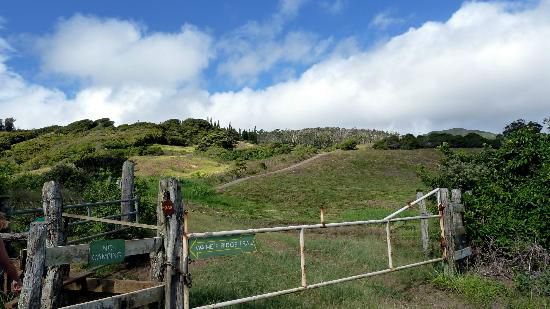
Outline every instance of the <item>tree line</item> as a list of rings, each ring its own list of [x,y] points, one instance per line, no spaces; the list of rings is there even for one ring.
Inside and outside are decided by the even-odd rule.
[[[15,130],[15,126],[14,124],[16,120],[12,117],[8,118],[2,119],[0,119],[0,131],[6,131],[10,132]]]
[[[497,135],[496,139],[487,139],[476,133],[469,133],[464,136],[445,133],[429,133],[431,134],[414,136],[413,134],[399,135],[392,135],[378,141],[373,146],[374,149],[400,149],[407,150],[425,148],[435,148],[445,143],[453,148],[480,148],[487,144],[495,148],[499,148],[502,141],[502,135]]]
[[[384,131],[368,129],[358,129],[354,128],[350,129],[335,127],[319,127],[315,128],[308,128],[297,130],[281,130],[277,129],[272,131],[267,131],[261,130],[257,132],[257,139],[259,143],[279,143],[293,145],[301,145],[314,147],[320,149],[331,147],[339,144],[346,140],[352,140],[360,144],[372,143],[391,135],[390,133]]]

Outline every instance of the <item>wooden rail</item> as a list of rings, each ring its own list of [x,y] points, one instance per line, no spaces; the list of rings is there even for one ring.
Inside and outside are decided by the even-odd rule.
[[[91,309],[114,308],[135,308],[145,306],[149,304],[160,302],[164,299],[165,288],[164,284],[137,291],[105,298],[88,302],[64,307],[61,309]]]
[[[87,263],[89,258],[89,244],[83,244],[79,245],[63,246],[46,248],[46,266],[51,266],[78,263]],[[132,240],[125,240],[125,257],[130,256],[155,252],[159,250],[163,242],[161,237],[157,237],[153,238]]]
[[[120,225],[132,227],[143,228],[148,229],[157,230],[158,226],[137,223],[121,221],[102,218],[93,217],[89,216],[73,214],[66,213],[62,213],[63,218],[64,217],[78,219],[106,223]]]

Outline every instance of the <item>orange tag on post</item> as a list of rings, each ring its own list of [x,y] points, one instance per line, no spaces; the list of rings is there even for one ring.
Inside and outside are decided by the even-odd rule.
[[[163,212],[166,217],[170,217],[174,212],[174,209],[173,204],[171,200],[164,200],[162,203],[162,208]]]

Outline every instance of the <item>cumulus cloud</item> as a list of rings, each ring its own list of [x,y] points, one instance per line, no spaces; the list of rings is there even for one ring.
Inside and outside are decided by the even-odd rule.
[[[283,32],[284,27],[287,22],[296,16],[299,10],[306,2],[305,0],[282,0],[278,11],[273,14],[269,19],[263,22],[251,21],[223,37],[218,43],[219,56],[223,59],[216,70],[220,76],[229,77],[233,83],[240,86],[245,85],[251,86],[255,84],[259,76],[263,73],[269,72],[278,65],[283,67],[282,71],[289,71],[289,67],[297,64],[304,65],[311,64],[321,59],[321,56],[325,55],[332,43],[332,38],[322,38],[310,32],[300,31]]]
[[[323,1],[320,3],[321,7],[329,13],[334,14],[336,14],[341,13],[344,8],[346,4],[346,0],[334,0],[330,1],[326,0],[328,1]]]
[[[460,126],[498,130],[508,121],[521,117],[537,119],[548,113],[548,98],[550,94],[550,60],[546,53],[550,48],[550,6],[543,2],[538,7],[518,9],[505,3],[467,3],[445,22],[428,22],[391,39],[375,49],[355,54],[345,58],[333,58],[313,66],[298,79],[255,91],[248,89],[240,91],[214,94],[211,98],[212,104],[203,110],[202,114],[216,117],[245,127],[257,124],[267,128],[275,128],[335,125],[384,128],[420,132],[432,129]]]
[[[400,24],[404,22],[404,19],[402,18],[395,17],[391,16],[390,12],[386,11],[384,12],[378,13],[378,14],[374,16],[369,25],[370,27],[379,29],[384,30],[393,25]]]
[[[47,124],[64,123],[83,118],[109,117],[119,123],[141,120],[158,121],[170,118],[209,117],[244,128],[256,126],[266,129],[335,126],[377,128],[419,133],[434,129],[460,127],[499,130],[508,122],[520,118],[539,120],[548,115],[548,100],[550,93],[550,59],[546,54],[550,47],[550,2],[522,7],[501,2],[493,3],[474,2],[465,4],[445,22],[427,22],[368,50],[361,50],[353,38],[338,44],[343,51],[333,53],[318,61],[297,78],[274,84],[265,88],[211,93],[193,84],[175,85],[181,78],[172,77],[166,85],[144,82],[122,85],[114,80],[112,85],[91,73],[67,72],[63,74],[86,78],[97,78],[97,82],[82,87],[73,98],[68,99],[63,92],[30,83],[7,67],[6,62],[7,53],[0,50],[0,110],[3,115],[16,116],[21,127],[34,127]],[[149,37],[142,30],[137,32],[137,43]],[[296,48],[295,55],[302,54],[301,48]]]
[[[39,45],[41,51],[43,70],[47,73],[60,74],[71,77],[75,77],[87,83],[97,85],[116,86],[126,84],[150,86],[170,86],[196,80],[204,68],[208,65],[211,54],[211,38],[203,32],[191,26],[184,25],[178,33],[149,33],[141,26],[133,22],[115,19],[104,19],[88,16],[76,15],[59,23],[55,32],[50,36],[42,39]]]
[[[259,74],[263,73],[268,71],[278,64],[282,64],[288,66],[295,64],[310,64],[320,59],[320,57],[326,53],[332,43],[332,39],[320,39],[318,36],[311,33],[298,31],[288,33],[279,39],[271,38],[246,39],[232,38],[221,41],[220,46],[222,53],[226,57],[226,61],[222,62],[218,67],[218,73],[232,78],[235,83],[239,85],[248,84],[255,84]]]

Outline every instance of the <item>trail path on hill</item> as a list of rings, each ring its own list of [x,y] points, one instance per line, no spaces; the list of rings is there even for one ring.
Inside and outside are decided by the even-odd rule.
[[[261,174],[253,175],[242,178],[240,178],[216,187],[216,190],[220,192],[229,187],[242,182],[255,178],[267,176],[287,171],[300,167],[322,157],[326,155],[330,154],[330,152],[324,152],[326,153],[321,153],[314,156],[310,158],[287,167],[277,170]]]

